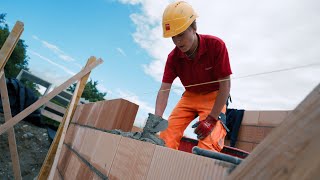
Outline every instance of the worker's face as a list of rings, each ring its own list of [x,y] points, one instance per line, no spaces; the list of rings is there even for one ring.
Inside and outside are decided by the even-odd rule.
[[[181,51],[185,53],[190,50],[194,42],[196,35],[196,31],[191,27],[188,28],[188,29],[181,33],[177,35],[172,37],[172,39],[174,43]]]

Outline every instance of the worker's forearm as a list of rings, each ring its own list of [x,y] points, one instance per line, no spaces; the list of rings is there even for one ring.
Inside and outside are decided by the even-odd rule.
[[[164,112],[167,105],[167,103],[169,95],[169,91],[161,91],[161,89],[158,93],[156,101],[155,115],[161,116],[162,117]]]
[[[219,116],[222,110],[225,105],[230,93],[230,80],[228,81],[226,81],[221,84],[220,85],[220,86],[217,97],[216,98],[214,105],[210,114],[213,117],[217,119],[218,119]]]

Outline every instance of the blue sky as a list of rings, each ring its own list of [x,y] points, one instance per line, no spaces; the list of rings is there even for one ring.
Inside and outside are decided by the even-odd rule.
[[[154,107],[157,91],[161,83],[162,74],[167,55],[173,47],[171,39],[163,39],[160,25],[163,10],[170,0],[157,1],[151,0],[131,0],[53,1],[17,1],[1,0],[0,13],[7,13],[6,19],[11,29],[17,20],[24,22],[25,28],[22,37],[28,46],[29,65],[32,72],[58,85],[79,71],[89,57],[93,55],[104,60],[103,64],[97,67],[91,74],[91,79],[99,81],[99,89],[108,93],[106,99],[124,98],[136,103],[140,106],[135,124],[141,127],[149,112],[154,112]],[[255,110],[289,110],[294,108],[319,82],[320,71],[319,64],[308,68],[300,69],[241,79],[239,77],[257,73],[318,63],[320,58],[318,51],[320,44],[318,33],[320,29],[320,14],[318,10],[319,2],[315,0],[308,0],[304,1],[292,0],[257,2],[253,0],[235,1],[219,1],[189,0],[199,15],[198,21],[198,32],[204,34],[211,34],[222,38],[228,47],[233,76],[231,94],[233,98],[232,108]],[[175,89],[170,93],[169,103],[164,116],[168,116],[183,92],[180,82],[176,80],[174,84]],[[188,136],[193,136],[189,127],[186,132]]]
[[[110,0],[102,0],[88,3],[88,1],[77,1],[77,3],[69,1],[17,1],[13,4],[12,1],[2,1],[0,9],[0,13],[7,13],[6,19],[11,29],[17,20],[22,21],[25,28],[21,38],[25,40],[25,42],[28,46],[27,51],[29,58],[29,65],[31,72],[44,78],[57,85],[61,84],[84,66],[88,58],[93,55],[104,60],[104,63],[96,68],[91,74],[91,78],[98,81],[100,90],[107,93],[106,99],[123,98],[131,100],[144,107],[144,111],[139,113],[140,122],[143,122],[148,115],[148,111],[153,113],[154,104],[156,96],[160,83],[153,80],[153,78],[145,74],[143,66],[151,62],[151,56],[134,41],[132,35],[137,28],[130,18],[130,14],[140,11],[139,5],[137,6],[130,5]]]

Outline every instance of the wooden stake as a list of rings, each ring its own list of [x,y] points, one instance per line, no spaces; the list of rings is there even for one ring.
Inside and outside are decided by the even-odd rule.
[[[0,51],[0,71],[2,71],[13,51],[15,47],[18,42],[21,35],[24,29],[24,24],[21,22],[17,21],[11,32],[7,38]],[[0,75],[2,76],[1,72]]]
[[[59,126],[58,130],[46,157],[39,174],[38,179],[48,179],[49,173],[54,175],[61,151],[65,135],[67,129],[64,127],[68,127],[70,120],[71,120],[76,109],[76,105],[77,105],[82,95],[85,86],[90,74],[90,71],[88,74],[83,77],[80,81],[80,83],[78,82],[71,101],[69,107],[68,107],[63,119]],[[93,57],[90,57],[85,67],[86,67],[95,62],[97,58]],[[53,173],[50,173],[50,169],[51,171]],[[73,107],[70,106],[73,104]]]
[[[98,59],[98,60],[94,62],[87,67],[82,70],[78,73],[72,77],[64,83],[46,95],[42,97],[37,101],[21,112],[4,124],[0,126],[0,135],[29,115],[31,113],[40,107],[58,94],[65,89],[66,89],[74,82],[78,80],[87,74],[94,68],[103,62],[101,59]]]
[[[320,176],[320,157],[319,155],[320,143],[319,139],[320,135],[320,83],[305,99],[296,109],[289,114],[279,127],[275,128],[253,151],[226,179],[267,179],[318,179]]]
[[[9,146],[13,168],[14,176],[16,180],[21,180],[21,173],[20,168],[19,157],[17,149],[16,141],[15,137],[14,128],[10,128],[8,131],[8,138]],[[0,76],[0,86],[1,96],[4,114],[5,119],[6,123],[9,119],[13,118],[12,117],[10,105],[7,88],[5,76],[4,74],[1,78]]]

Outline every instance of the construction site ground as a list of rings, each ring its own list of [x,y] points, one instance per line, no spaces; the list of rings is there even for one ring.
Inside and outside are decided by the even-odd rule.
[[[30,179],[34,179],[38,174],[49,149],[50,143],[48,139],[47,130],[44,128],[38,127],[28,122],[22,121],[14,126],[18,152],[19,156],[21,171],[22,178],[27,180]],[[7,133],[0,136],[0,177],[4,179],[14,179],[12,166],[8,142],[8,137]],[[4,119],[2,115],[0,115],[0,124],[4,124]]]

